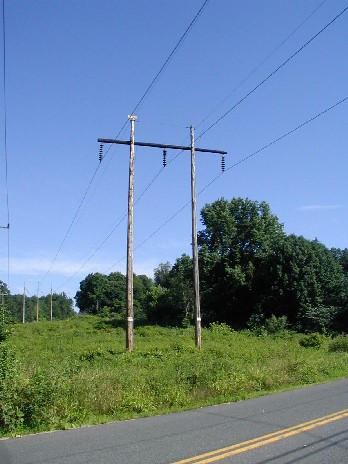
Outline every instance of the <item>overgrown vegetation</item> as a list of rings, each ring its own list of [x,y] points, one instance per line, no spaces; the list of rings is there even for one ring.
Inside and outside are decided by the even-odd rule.
[[[225,324],[214,323],[203,330],[203,349],[200,353],[194,347],[194,328],[167,328],[156,326],[140,326],[135,329],[135,350],[132,354],[125,350],[125,331],[115,319],[103,319],[97,316],[84,316],[65,321],[43,322],[14,326],[12,333],[0,346],[0,425],[2,434],[17,434],[35,431],[56,429],[170,412],[223,402],[234,401],[293,387],[337,378],[348,375],[348,352],[333,349],[335,340],[321,335],[321,346],[301,346],[302,336],[283,328],[284,321],[278,321],[279,333],[273,329],[278,323],[274,317],[266,326],[272,327],[271,332],[255,330],[235,331]]]
[[[6,285],[0,281],[0,288],[8,306],[2,305],[0,329],[0,425],[2,433],[15,433],[71,427],[78,425],[156,414],[221,402],[238,400],[278,390],[337,378],[348,374],[348,338],[342,335],[348,324],[348,250],[328,249],[321,243],[285,233],[282,225],[266,203],[235,198],[230,201],[221,199],[204,207],[201,212],[203,228],[198,234],[203,330],[203,350],[199,353],[194,346],[193,321],[193,275],[191,258],[183,254],[174,264],[162,263],[154,270],[154,280],[142,275],[134,275],[135,353],[126,353],[123,324],[126,305],[126,277],[118,272],[107,275],[92,273],[83,280],[75,297],[80,313],[91,315],[76,317],[71,301],[65,294],[53,295],[53,322],[49,322],[51,301],[50,295],[39,299],[39,322],[24,325],[16,324],[12,334],[8,323],[22,320],[23,296],[11,295]],[[26,300],[26,321],[36,320],[34,297]]]
[[[346,330],[348,318],[348,250],[334,249],[330,250],[316,240],[285,234],[283,227],[266,202],[260,202],[234,197],[231,201],[221,199],[204,206],[201,211],[202,229],[198,234],[201,304],[204,324],[215,322],[226,323],[237,329],[247,328],[250,323],[268,321],[269,326],[266,331],[279,330],[274,324],[286,324],[286,328],[305,333],[335,333]],[[154,273],[154,281],[144,276],[134,275],[134,295],[135,317],[150,324],[159,324],[169,326],[185,326],[193,322],[193,282],[192,261],[189,256],[183,255],[172,265],[168,262],[159,264]],[[87,276],[82,282],[76,296],[77,305],[82,312],[93,314],[115,314],[124,317],[126,277],[119,273],[113,273],[108,276],[96,273]]]

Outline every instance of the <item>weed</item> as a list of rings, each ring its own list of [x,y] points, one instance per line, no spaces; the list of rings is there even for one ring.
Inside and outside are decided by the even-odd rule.
[[[348,337],[346,336],[339,336],[330,341],[329,346],[328,348],[330,352],[348,352]]]

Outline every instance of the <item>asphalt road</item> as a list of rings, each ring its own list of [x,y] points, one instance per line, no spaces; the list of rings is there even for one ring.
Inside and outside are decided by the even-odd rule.
[[[327,463],[348,464],[348,379],[338,381],[240,402],[210,407],[169,415],[81,428],[68,431],[60,431],[16,438],[0,440],[0,464],[134,464],[205,463],[282,464],[286,463],[317,464]]]

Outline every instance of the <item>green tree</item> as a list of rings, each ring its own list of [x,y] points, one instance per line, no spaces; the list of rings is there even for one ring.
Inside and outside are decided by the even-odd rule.
[[[181,325],[183,322],[188,323],[192,320],[193,308],[193,267],[191,258],[188,255],[184,254],[176,260],[175,264],[171,267],[169,263],[161,264],[154,270],[156,287],[151,292],[147,307],[148,313],[148,319],[153,323],[164,325]]]
[[[80,283],[80,289],[76,294],[75,298],[77,307],[84,313],[91,314],[102,314],[107,315],[116,314],[120,316],[125,316],[126,306],[126,278],[121,272],[115,272],[108,275],[98,273],[90,274]],[[151,290],[154,284],[151,278],[144,275],[133,275],[133,296],[134,316],[138,319],[144,319],[146,312],[147,293]]]
[[[168,260],[166,263],[160,263],[158,267],[154,269],[154,282],[164,288],[168,288],[169,286],[169,280],[170,272],[172,268],[172,266]]]
[[[331,252],[335,259],[342,267],[344,271],[348,274],[348,249],[346,248],[342,250],[342,249],[335,248],[331,248]]]
[[[126,280],[124,275],[118,272],[109,274],[109,276],[99,273],[90,273],[80,284],[80,289],[76,294],[75,298],[77,307],[79,308],[81,312],[89,314],[98,314],[105,310],[120,313],[125,310],[125,302]]]
[[[329,330],[332,326],[335,315],[343,301],[344,275],[341,266],[337,263],[328,249],[316,240],[312,241],[293,235],[289,235],[280,241],[276,242],[272,251],[257,270],[254,287],[259,299],[258,304],[259,311],[268,317],[273,313],[277,316],[286,315],[290,322],[302,331],[320,331]]]
[[[271,252],[274,244],[284,238],[283,225],[279,223],[278,218],[272,214],[267,203],[254,201],[247,199],[235,198],[230,201],[223,199],[218,200],[214,203],[205,205],[201,212],[202,222],[205,227],[198,235],[200,266],[201,270],[202,308],[203,316],[206,322],[216,321],[229,323],[234,326],[243,326],[255,310],[255,295],[253,287],[255,279],[255,271]]]

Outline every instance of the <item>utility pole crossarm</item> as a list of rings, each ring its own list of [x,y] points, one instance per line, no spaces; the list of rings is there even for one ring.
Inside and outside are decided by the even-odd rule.
[[[134,142],[134,145],[137,146],[150,147],[168,149],[175,149],[182,150],[191,151],[191,146],[181,146],[177,145],[163,144],[144,142]],[[115,139],[110,139],[98,138],[98,143],[112,143],[126,145],[131,145],[130,141],[119,140]],[[214,153],[224,155],[228,153],[225,151],[212,149],[198,148],[195,147],[195,152],[199,152]]]

